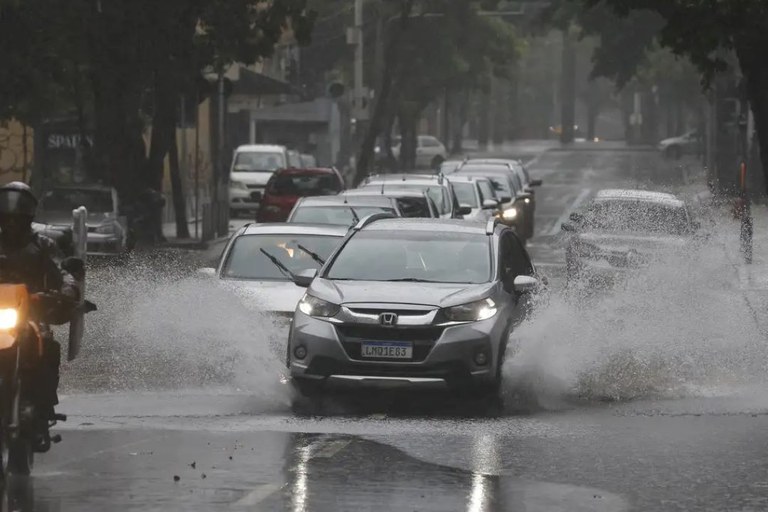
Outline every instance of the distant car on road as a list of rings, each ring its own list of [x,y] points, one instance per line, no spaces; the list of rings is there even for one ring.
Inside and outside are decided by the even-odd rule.
[[[340,173],[334,168],[322,168],[302,169],[291,168],[277,170],[266,184],[264,195],[260,198],[260,206],[256,216],[257,222],[285,222],[297,201],[302,197],[330,195],[335,195],[344,189],[344,180]]]
[[[284,319],[285,328],[305,290],[295,284],[292,277],[305,271],[318,269],[337,247],[349,230],[345,227],[279,223],[244,226],[233,235],[223,251],[217,268],[201,269],[201,274],[215,278],[221,282],[245,289],[262,305],[264,311],[276,314]]]
[[[463,217],[467,220],[475,220],[486,221],[498,213],[500,203],[494,191],[491,181],[487,177],[469,175],[465,176],[457,176],[453,177],[452,184],[455,192],[461,206],[467,206],[471,208],[471,212]]]
[[[566,236],[566,276],[569,284],[582,280],[598,279],[609,282],[620,274],[649,265],[652,259],[665,251],[683,250],[698,229],[698,224],[693,221],[685,203],[672,194],[635,190],[600,190],[582,213],[571,213],[570,221],[561,226]]]
[[[42,223],[54,226],[72,227],[72,211],[83,205],[87,210],[87,254],[93,256],[116,256],[124,254],[129,248],[129,237],[126,218],[121,217],[117,191],[113,188],[101,185],[73,185],[49,188],[42,193],[38,211],[37,219]]]
[[[410,189],[402,189],[386,188],[383,190],[377,190],[373,187],[368,188],[349,190],[344,192],[345,197],[374,197],[381,196],[393,198],[397,201],[400,212],[402,217],[411,218],[438,218],[440,214],[437,206],[427,192]]]
[[[321,392],[327,383],[368,384],[438,385],[460,390],[471,390],[483,396],[495,396],[501,385],[503,366],[510,334],[529,312],[533,296],[539,285],[536,271],[524,247],[512,230],[494,220],[486,224],[442,219],[388,219],[373,216],[359,222],[320,272],[309,271],[297,281],[308,288],[295,313],[288,344],[288,365],[293,382],[300,392],[309,396]]]
[[[417,137],[416,160],[416,167],[420,169],[428,168],[437,169],[448,157],[447,151],[443,143],[435,137],[430,135],[420,135]],[[399,158],[402,141],[402,137],[394,137],[392,151],[395,158]]]
[[[377,213],[388,213],[398,217],[402,215],[395,198],[383,196],[372,196],[358,197],[341,194],[334,196],[321,196],[302,198],[298,201],[289,215],[287,222],[292,223],[308,223],[328,225],[351,226],[368,216]]]
[[[382,174],[370,176],[360,184],[358,188],[369,188],[381,190],[392,189],[413,189],[427,192],[439,209],[441,218],[462,218],[462,216],[471,212],[471,208],[461,208],[451,183],[445,176],[440,175],[402,173],[400,174]]]
[[[300,157],[301,163],[301,167],[307,169],[312,168],[316,168],[318,167],[316,158],[310,154],[301,154]]]
[[[257,192],[263,195],[267,184],[273,173],[279,169],[292,168],[302,168],[301,157],[297,151],[288,149],[281,145],[256,144],[239,146],[235,151],[232,162],[229,179],[230,216],[235,217],[244,212],[256,212],[259,207],[259,200],[252,193]]]
[[[692,130],[682,135],[665,139],[659,142],[657,149],[667,158],[674,159],[678,159],[686,155],[693,155],[698,154],[701,146],[701,137],[698,130]]]

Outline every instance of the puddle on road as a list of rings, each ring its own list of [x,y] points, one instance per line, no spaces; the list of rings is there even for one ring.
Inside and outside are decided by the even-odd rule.
[[[520,327],[512,338],[518,352],[505,365],[506,386],[510,389],[526,389],[544,407],[558,408],[564,399],[623,400],[711,395],[713,389],[746,386],[765,381],[768,364],[768,348],[738,286],[734,270],[724,251],[724,245],[735,243],[730,239],[714,237],[698,247],[670,254],[646,269],[636,272],[617,285],[598,293],[583,294],[589,287],[581,283],[576,287],[553,295],[550,302],[539,310],[535,317]]]

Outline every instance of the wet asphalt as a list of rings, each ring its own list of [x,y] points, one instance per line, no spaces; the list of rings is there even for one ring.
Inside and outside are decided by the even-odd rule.
[[[673,393],[636,393],[630,398],[586,398],[578,393],[547,393],[529,383],[547,380],[547,375],[529,375],[526,384],[505,386],[504,404],[484,403],[441,393],[367,391],[330,397],[311,409],[291,407],[291,394],[271,353],[279,351],[280,340],[268,339],[273,349],[229,353],[226,346],[203,347],[195,334],[218,322],[247,322],[232,305],[205,302],[225,300],[198,283],[187,283],[189,273],[216,255],[170,253],[115,271],[95,269],[91,289],[106,306],[101,311],[108,321],[95,321],[80,360],[64,366],[62,410],[70,420],[56,428],[65,440],[36,461],[33,479],[13,479],[4,490],[3,510],[66,511],[188,510],[341,511],[607,511],[768,510],[768,385],[732,376],[704,385],[676,387]],[[546,182],[537,193],[537,235],[528,248],[540,270],[551,278],[554,290],[561,288],[564,254],[557,242],[558,227],[572,209],[585,201],[600,187],[637,185],[678,189],[687,186],[680,172],[653,153],[638,151],[575,150],[544,153],[532,166],[532,174]],[[181,311],[153,312],[201,286],[200,297],[185,301]],[[180,318],[201,319],[193,328],[173,328]],[[133,337],[124,334],[132,322],[144,322]],[[198,360],[181,350],[203,354]],[[626,379],[619,371],[607,378]]]

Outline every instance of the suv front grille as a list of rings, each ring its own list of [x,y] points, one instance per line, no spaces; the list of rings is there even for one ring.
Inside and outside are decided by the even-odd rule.
[[[359,325],[339,325],[336,329],[344,349],[349,357],[356,360],[363,360],[361,356],[361,343],[365,341],[405,341],[413,343],[413,360],[399,362],[419,362],[424,361],[443,332],[444,328],[431,326],[411,328],[383,328],[379,326]],[[377,360],[367,358],[364,360]]]
[[[349,310],[358,314],[375,315],[377,316],[383,313],[394,313],[400,316],[423,316],[428,314],[434,309],[391,309],[369,308],[358,308],[350,307]]]

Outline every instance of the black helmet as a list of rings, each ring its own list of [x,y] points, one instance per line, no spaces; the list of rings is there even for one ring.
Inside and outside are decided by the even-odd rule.
[[[0,187],[0,215],[17,215],[31,217],[35,215],[38,203],[37,199],[31,189],[27,184],[20,182],[12,182]]]

